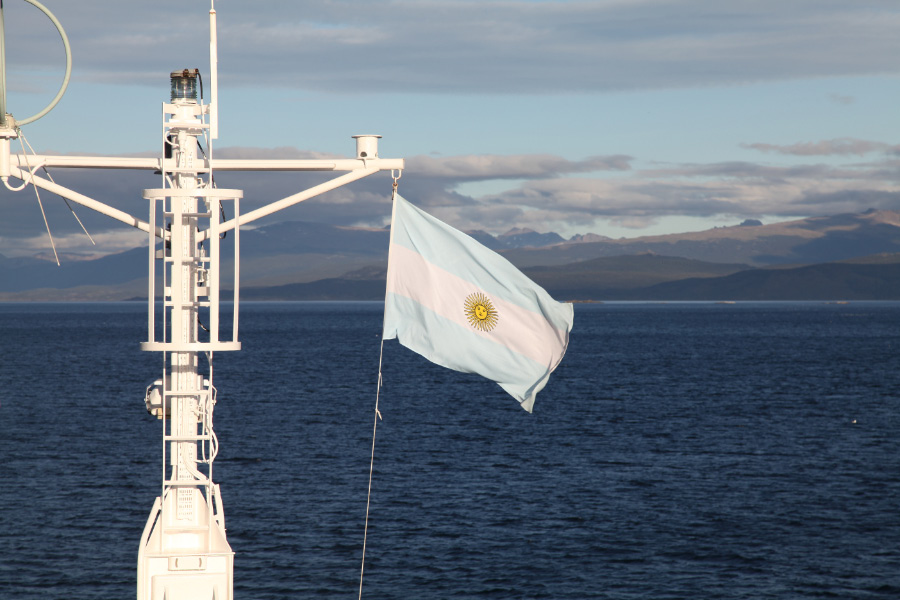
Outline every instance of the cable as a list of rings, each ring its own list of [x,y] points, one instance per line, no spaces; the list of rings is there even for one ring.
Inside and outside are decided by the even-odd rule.
[[[27,169],[31,177],[31,184],[34,189],[42,215],[57,265],[57,266],[61,266],[58,255],[43,205],[39,193],[39,189],[34,183],[34,172],[29,165],[27,152],[25,148],[24,138],[19,131],[22,150]],[[38,165],[34,168],[37,169]]]
[[[96,246],[96,243],[74,210],[67,198],[60,196],[92,244]],[[21,129],[16,129],[21,139],[31,152],[33,155],[37,156],[36,152],[30,144]],[[55,184],[55,181],[45,165],[41,165],[41,168],[51,182]]]
[[[371,453],[367,500],[365,519],[364,534],[360,575],[359,596],[359,600],[362,598],[362,591],[369,517],[374,465],[375,441],[378,421],[383,419],[379,409],[380,390],[383,384],[382,375],[382,366],[384,339],[382,334],[379,357],[377,384],[375,408],[375,416],[373,426],[372,448]],[[398,186],[398,181],[402,175],[402,171],[398,171],[395,177],[392,170],[393,183],[391,200],[394,207],[396,206],[395,200]],[[392,213],[392,240],[393,238],[393,226],[394,216]],[[382,333],[384,328],[382,324]]]

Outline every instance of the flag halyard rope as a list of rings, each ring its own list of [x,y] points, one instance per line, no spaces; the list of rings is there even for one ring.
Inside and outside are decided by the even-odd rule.
[[[382,336],[380,344],[376,394],[370,464],[364,532],[360,573],[359,596],[359,600],[362,598],[362,592],[367,542],[368,525],[369,521],[374,464],[375,444],[378,421],[383,419],[379,409],[380,391],[383,383],[382,376],[382,365],[384,341]],[[402,175],[402,171],[397,171],[396,176],[392,170],[393,183],[391,199],[393,208],[398,186],[398,181]],[[391,241],[393,238],[393,221],[394,212],[392,208],[392,217],[391,224],[392,228]],[[390,269],[390,257],[388,263],[388,269]]]

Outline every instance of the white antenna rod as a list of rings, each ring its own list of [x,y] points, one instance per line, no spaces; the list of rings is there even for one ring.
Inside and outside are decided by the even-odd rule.
[[[0,127],[7,127],[6,110],[6,64],[5,41],[5,25],[3,13],[3,0],[0,0]],[[8,156],[8,149],[6,153]]]
[[[211,0],[211,8],[209,13],[210,19],[210,92],[209,115],[209,135],[211,140],[218,139],[218,121],[217,98],[217,36],[216,13],[214,6],[214,0]]]

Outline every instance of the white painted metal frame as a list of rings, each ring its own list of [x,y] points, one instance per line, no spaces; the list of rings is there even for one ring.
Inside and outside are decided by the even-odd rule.
[[[207,264],[202,285],[198,285],[196,294],[207,297],[207,301],[195,300],[197,307],[209,309],[209,341],[188,343],[170,339],[156,340],[156,263],[161,260],[172,268],[177,264],[187,263],[188,259],[167,254],[167,244],[172,248],[176,247],[178,240],[170,233],[162,247],[158,249],[156,236],[150,234],[148,242],[149,273],[148,282],[148,341],[141,344],[141,349],[149,351],[228,351],[239,350],[238,333],[240,261],[235,259],[233,277],[235,309],[233,313],[231,340],[219,340],[219,306],[221,274],[220,269],[220,236],[224,230],[219,218],[221,204],[226,200],[232,200],[234,215],[239,215],[242,190],[214,188],[184,189],[144,189],[144,197],[150,201],[150,231],[156,229],[156,219],[161,207],[163,217],[172,216],[171,223],[185,217],[185,212],[178,210],[176,199],[195,198],[207,202],[207,209],[187,216],[210,219],[208,228],[197,233],[196,241],[200,242],[209,241],[210,253],[208,257],[196,257],[191,261]],[[173,300],[164,302],[164,306],[177,311],[184,308],[184,302],[173,294],[173,286],[164,284],[162,296]],[[240,229],[235,227],[234,242],[236,257],[240,256]],[[164,266],[163,275],[169,273]]]
[[[162,143],[172,145],[172,158],[116,157],[91,156],[11,155],[10,142],[21,132],[10,114],[0,124],[0,180],[10,189],[8,178],[16,178],[148,233],[148,336],[141,349],[162,352],[163,368],[158,390],[162,405],[156,413],[163,424],[161,493],[154,503],[141,536],[137,569],[137,600],[175,600],[182,598],[233,599],[233,553],[226,539],[221,493],[213,478],[212,465],[218,446],[212,419],[216,398],[212,367],[214,351],[239,350],[240,227],[321,194],[382,171],[402,172],[404,160],[378,158],[377,135],[356,135],[356,158],[327,160],[221,160],[213,158],[212,141],[218,137],[216,12],[211,0],[210,21],[210,104],[185,98],[162,104]],[[38,170],[47,168],[127,169],[160,171],[163,187],[143,191],[149,206],[147,221],[37,175]],[[315,171],[343,173],[330,180],[242,215],[240,209],[241,190],[216,189],[212,184],[213,171]],[[220,338],[221,235],[234,231],[234,303],[230,334]],[[221,202],[232,202],[234,218],[220,220]],[[200,339],[200,317],[207,315],[210,329],[206,341]],[[206,138],[207,157],[198,156],[198,137]],[[208,364],[208,375],[201,377],[198,364],[204,356]],[[162,318],[162,339],[157,339],[158,312]],[[162,291],[156,288],[157,272],[162,273]]]
[[[269,204],[242,216],[239,224],[244,225],[314,197],[375,173],[385,171],[402,171],[405,167],[404,159],[287,160],[215,159],[205,161],[204,169],[220,171],[293,171],[349,172],[334,179]],[[30,183],[128,225],[147,232],[151,230],[148,222],[34,174],[39,169],[44,167],[140,170],[173,172],[176,168],[170,160],[151,158],[64,156],[37,155],[26,157],[22,155],[9,155],[9,175]],[[229,221],[222,224],[221,233],[233,229],[237,223]],[[157,228],[155,233],[158,238],[165,237],[162,229]],[[0,140],[0,145],[6,143],[8,152],[9,140]],[[31,171],[23,169],[26,164],[30,165]]]

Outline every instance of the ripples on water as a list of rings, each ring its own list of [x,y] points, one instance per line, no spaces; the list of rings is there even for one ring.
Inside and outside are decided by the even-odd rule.
[[[568,354],[529,415],[492,383],[434,366],[393,342],[386,343],[364,598],[900,598],[900,457],[898,417],[900,304],[627,304],[579,305]],[[143,387],[162,367],[158,354],[140,352],[137,344],[146,334],[142,305],[0,305],[0,598],[133,598],[138,541],[161,477],[160,426],[142,408]],[[220,392],[215,422],[221,445],[214,476],[222,487],[229,541],[235,551],[235,591],[237,599],[349,598],[357,595],[378,355],[380,304],[246,304],[241,321],[243,352],[217,354],[215,380]]]

